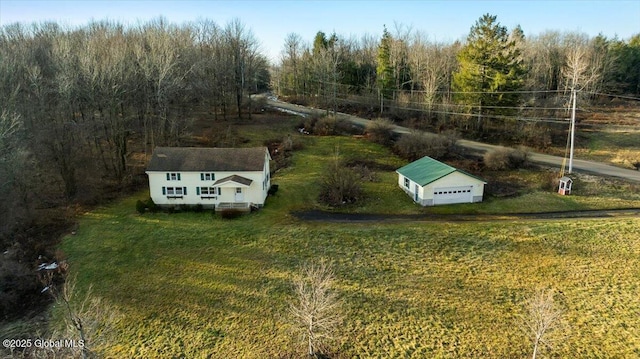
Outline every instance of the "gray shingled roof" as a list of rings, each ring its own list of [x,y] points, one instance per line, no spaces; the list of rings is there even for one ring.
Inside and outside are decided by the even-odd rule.
[[[253,180],[237,175],[233,175],[226,177],[219,180],[214,183],[213,186],[216,186],[226,182],[232,181],[241,184],[248,186],[250,186],[253,181]]]
[[[174,171],[198,172],[205,171],[262,171],[264,167],[265,156],[267,152],[266,147],[244,148],[202,148],[180,147],[156,147],[146,171],[157,171],[161,172]]]

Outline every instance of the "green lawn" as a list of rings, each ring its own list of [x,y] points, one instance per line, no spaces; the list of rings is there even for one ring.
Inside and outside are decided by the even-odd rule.
[[[435,357],[452,358],[469,357],[498,358],[529,356],[529,344],[517,325],[524,298],[540,285],[562,291],[558,298],[568,328],[554,349],[552,357],[637,357],[640,353],[639,281],[640,275],[640,218],[545,222],[539,221],[465,224],[437,223],[362,225],[301,223],[290,219],[274,223],[265,219],[274,215],[265,211],[234,220],[213,219],[210,213],[135,214],[133,197],[83,216],[77,235],[66,237],[62,247],[82,288],[93,285],[95,295],[114,305],[126,316],[117,331],[118,339],[105,353],[111,357],[169,358],[244,357],[252,358],[277,357],[301,352],[301,344],[292,333],[286,305],[292,297],[292,281],[299,264],[322,257],[332,261],[337,275],[337,288],[343,303],[345,322],[334,347],[344,358]]]
[[[125,316],[114,331],[115,339],[103,348],[104,356],[118,358],[245,358],[302,357],[303,344],[292,330],[288,310],[298,266],[323,257],[334,263],[345,322],[332,348],[343,358],[390,358],[394,357],[445,358],[522,358],[530,356],[530,344],[518,325],[524,299],[540,286],[558,290],[557,302],[564,312],[565,331],[554,334],[557,343],[549,357],[640,357],[640,218],[480,223],[337,224],[299,222],[288,212],[308,208],[331,210],[317,202],[318,184],[329,158],[337,151],[345,158],[366,158],[385,165],[400,166],[404,163],[383,147],[358,139],[342,137],[304,137],[306,148],[296,153],[291,166],[276,173],[272,180],[281,187],[261,211],[233,220],[223,220],[208,213],[136,214],[135,201],[149,197],[145,192],[83,215],[76,235],[65,237],[62,246],[82,290],[92,284],[95,295],[115,307]],[[625,185],[598,192],[601,184],[580,179],[576,196],[562,197],[542,190],[536,170],[508,174],[529,183],[516,197],[506,199],[488,198],[485,203],[424,209],[415,205],[397,186],[394,172],[378,172],[378,181],[365,184],[366,200],[360,205],[338,209],[347,212],[404,213],[503,213],[627,206],[638,206],[638,195],[625,190]]]
[[[351,213],[412,214],[443,214],[452,213],[503,214],[529,212],[546,212],[576,210],[624,208],[640,208],[640,186],[621,182],[607,185],[601,181],[588,176],[574,175],[574,190],[572,196],[561,196],[545,187],[548,182],[549,173],[539,169],[508,171],[490,174],[502,180],[517,183],[522,187],[515,196],[507,198],[497,198],[487,195],[483,203],[453,205],[424,208],[414,203],[397,185],[397,175],[394,170],[376,170],[377,181],[371,182],[364,182],[365,198],[358,203],[338,208],[330,208],[318,203],[319,185],[323,171],[337,150],[343,160],[358,159],[365,159],[376,162],[381,168],[398,168],[408,163],[397,157],[386,148],[362,139],[354,139],[347,137],[317,137],[301,136],[307,147],[295,154],[292,166],[276,174],[272,180],[281,186],[275,198],[269,205],[278,213],[311,208]]]

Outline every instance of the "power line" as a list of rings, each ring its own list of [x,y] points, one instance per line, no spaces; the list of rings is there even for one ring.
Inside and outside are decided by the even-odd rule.
[[[524,117],[500,115],[483,114],[459,112],[445,111],[434,109],[424,109],[390,105],[395,109],[417,112],[437,114],[456,116],[470,117],[470,118],[479,116],[483,119],[510,120],[522,122],[537,123],[539,122],[561,124],[569,124],[569,119],[562,117],[563,118],[553,117]],[[594,128],[617,128],[628,129],[629,125],[605,124],[600,124],[584,123],[580,126]],[[379,105],[377,103],[357,101],[343,98],[336,98],[335,100],[341,103],[351,103],[370,107]],[[301,91],[300,94],[312,97],[314,96],[308,92]],[[366,99],[371,99],[364,96],[357,96]]]
[[[566,90],[525,90],[503,91],[461,91],[439,90],[434,91],[418,90],[403,90],[395,89],[392,93],[411,93],[418,94],[422,93],[443,94],[518,94],[533,93],[531,94],[540,93],[566,93]],[[325,81],[317,79],[310,79],[311,82],[321,83],[327,85],[335,86],[354,87],[351,85],[341,83]],[[367,90],[371,93],[376,93],[380,90],[376,87],[361,87],[362,89]]]
[[[459,94],[512,94],[535,93],[560,93],[565,91],[559,90],[529,90],[507,91],[451,91],[441,90],[430,92],[431,91],[405,90],[396,90],[393,92],[406,92],[423,93],[421,92],[428,93],[436,93]]]
[[[543,118],[539,117],[535,118],[528,118],[513,116],[482,114],[481,115],[472,113],[452,112],[447,111],[431,110],[420,109],[408,107],[396,106],[389,106],[396,109],[419,112],[426,112],[438,114],[455,115],[460,116],[473,117],[477,117],[479,116],[484,119],[491,119],[512,120],[528,122],[542,122],[557,123],[566,124],[569,122],[567,120],[558,118]],[[369,105],[369,104],[351,100],[343,99],[338,99],[339,101],[352,103],[364,105]]]
[[[422,94],[420,93],[429,94],[528,94],[551,93],[558,93],[567,94],[567,90],[525,90],[503,91],[461,91],[439,90],[434,91],[418,90],[396,90],[392,93],[413,94]],[[600,96],[625,99],[629,100],[640,101],[640,97],[629,96],[603,93],[599,92],[581,91],[582,93]],[[336,82],[324,81],[316,79],[310,79],[311,82],[340,87],[355,87],[351,85]],[[362,90],[365,90],[373,94],[377,93],[380,89],[368,86],[366,87],[358,87]]]
[[[611,94],[607,94],[596,92],[583,92],[585,93],[594,95],[601,96],[616,98],[620,98],[630,100],[640,101],[640,97],[636,97],[620,95]]]
[[[504,106],[489,106],[467,105],[451,103],[444,104],[440,103],[429,106],[426,102],[404,101],[400,105],[396,99],[390,107],[397,109],[425,113],[470,117],[479,117],[485,119],[512,120],[523,122],[541,122],[563,124],[567,124],[569,120],[564,117],[534,116],[525,117],[515,115],[511,116],[507,115],[485,114],[462,112],[447,110],[442,110],[442,108],[449,109],[469,108],[474,109],[478,108],[495,109],[516,110],[529,112],[538,111],[569,111],[568,107],[526,107]],[[375,107],[379,106],[377,99],[370,96],[361,95],[345,92],[333,92],[328,86],[323,89],[318,89],[318,93],[312,93],[308,91],[296,91],[300,94],[313,97],[323,96],[327,101],[338,101],[342,103],[349,103]],[[594,128],[608,128],[613,127],[628,128],[628,126],[611,124],[591,124],[585,123],[584,125]],[[336,82],[326,82],[318,80],[314,80],[310,82],[338,87],[350,87]],[[294,88],[285,85],[282,89],[296,92]],[[589,112],[589,109],[577,108],[576,111]],[[363,99],[357,102],[353,97]],[[407,107],[406,105],[413,105],[416,107]],[[561,91],[546,91],[549,92],[563,92]]]
[[[463,104],[449,103],[444,106],[448,107],[467,108],[503,109],[510,110],[533,111],[537,110],[548,111],[566,111],[569,109],[566,107],[537,107],[515,106],[489,106],[470,104]],[[337,92],[337,95],[341,96],[342,98],[346,98],[355,96],[360,97],[365,97],[367,96],[358,95],[347,92]],[[410,105],[429,106],[426,102],[411,101],[404,101],[403,99],[402,103]],[[285,89],[295,91],[292,87],[285,87]],[[433,106],[443,106],[442,104],[434,104]],[[319,81],[315,81],[319,83],[324,83]],[[490,93],[489,91],[484,93]],[[397,98],[395,101],[398,102]],[[329,83],[330,85],[333,83]]]

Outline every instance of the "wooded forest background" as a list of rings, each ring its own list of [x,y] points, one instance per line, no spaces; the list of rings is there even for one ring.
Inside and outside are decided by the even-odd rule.
[[[33,273],[38,258],[53,256],[52,247],[61,231],[68,230],[74,214],[73,203],[97,204],[122,191],[132,187],[144,168],[146,157],[155,146],[180,145],[187,133],[195,108],[202,109],[214,120],[230,117],[250,119],[250,93],[266,91],[270,82],[267,59],[258,50],[258,42],[253,33],[236,19],[223,27],[207,20],[181,25],[169,24],[162,18],[133,27],[107,21],[93,22],[83,27],[70,29],[54,23],[5,25],[0,31],[0,195],[0,235],[3,251],[1,274],[4,279],[0,299],[0,319],[21,312],[19,308],[29,308],[39,285]]]
[[[382,113],[380,106],[407,110],[427,121],[439,120],[445,122],[476,118],[539,120],[565,118],[558,110],[567,111],[572,88],[589,104],[599,96],[625,95],[637,97],[640,93],[640,33],[626,40],[599,35],[592,38],[584,33],[549,31],[526,38],[520,26],[510,30],[500,25],[495,16],[485,14],[473,25],[465,42],[446,43],[431,41],[428,34],[397,24],[391,33],[384,27],[382,38],[366,34],[360,39],[342,37],[335,33],[328,36],[322,32],[317,33],[312,44],[305,43],[299,34],[291,33],[286,37],[280,64],[274,77],[273,86],[279,94],[315,103],[330,108],[342,106],[365,106]]]
[[[195,110],[209,114],[212,121],[234,118],[250,121],[253,106],[249,94],[270,91],[295,101],[335,110],[352,107],[371,116],[386,116],[398,120],[412,119],[417,127],[439,130],[454,127],[477,139],[496,133],[539,148],[550,144],[551,138],[544,138],[545,127],[565,118],[571,90],[576,90],[584,101],[597,101],[602,94],[640,98],[640,33],[627,40],[550,30],[527,38],[519,27],[509,30],[487,13],[473,25],[466,42],[441,43],[430,40],[428,35],[397,24],[391,32],[384,28],[381,37],[366,35],[358,38],[318,32],[311,44],[293,32],[285,38],[280,63],[270,65],[255,35],[237,19],[221,27],[208,19],[176,26],[161,18],[133,26],[107,21],[95,21],[81,27],[66,28],[55,23],[15,24],[0,28],[0,239],[8,254],[3,257],[2,274],[11,280],[13,291],[3,290],[0,303],[5,303],[0,317],[7,318],[16,306],[26,308],[32,303],[19,299],[39,289],[32,273],[34,262],[72,219],[74,203],[100,204],[108,193],[132,187],[147,156],[155,146],[179,145],[186,139]]]

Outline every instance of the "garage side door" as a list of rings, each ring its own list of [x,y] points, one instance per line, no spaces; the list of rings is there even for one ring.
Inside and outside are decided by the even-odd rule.
[[[434,188],[434,205],[443,204],[466,203],[471,203],[473,198],[473,191],[472,193],[473,186],[458,186],[456,187],[446,187]]]

